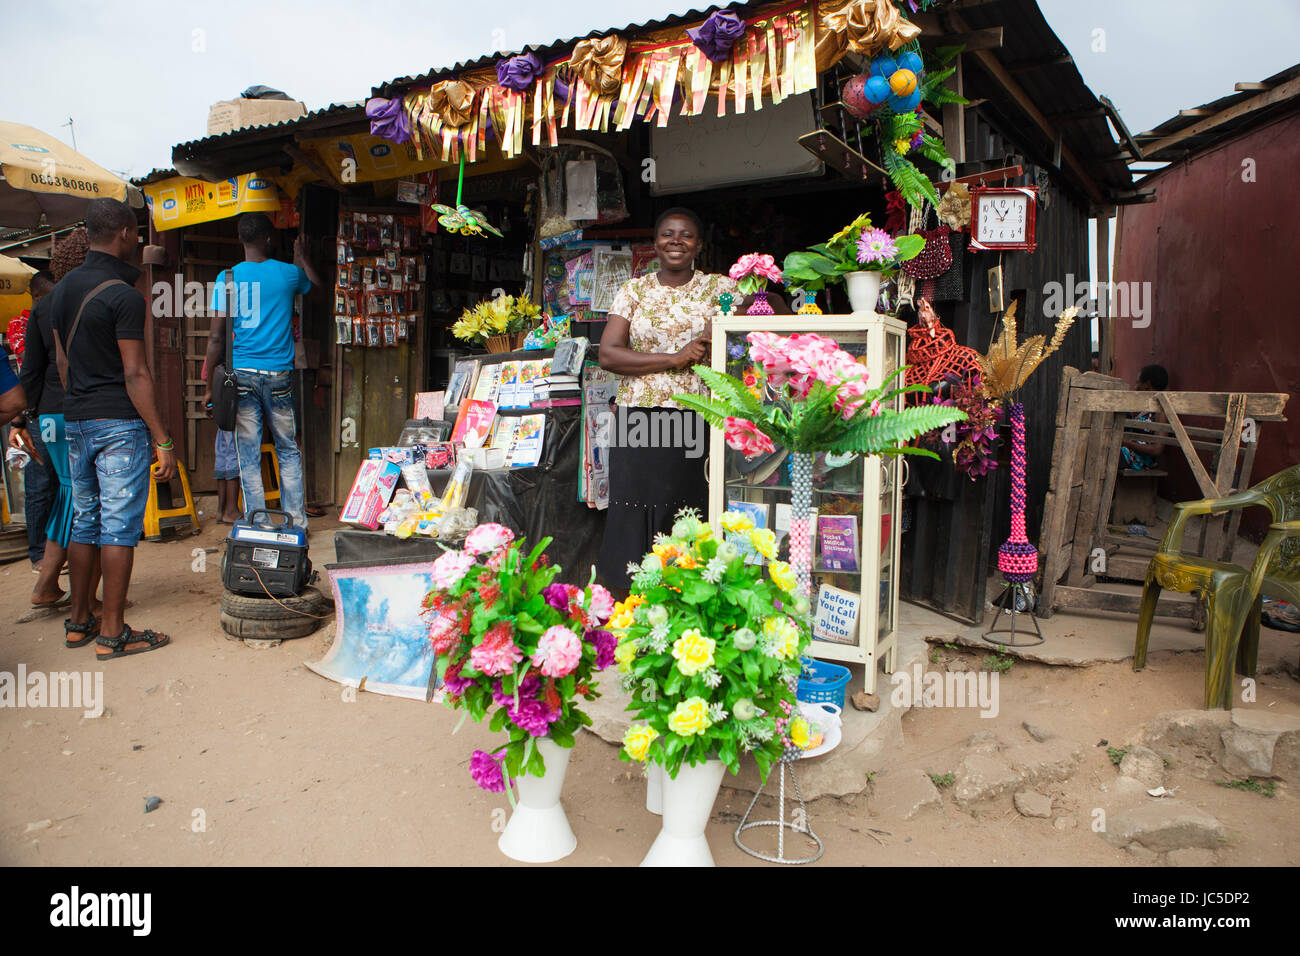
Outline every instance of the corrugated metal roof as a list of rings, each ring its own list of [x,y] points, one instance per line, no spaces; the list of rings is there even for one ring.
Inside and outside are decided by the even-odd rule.
[[[291,131],[295,129],[309,127],[325,119],[343,118],[350,113],[357,113],[364,117],[364,103],[357,101],[333,105],[307,113],[302,116],[269,124],[243,127],[233,130],[178,144],[173,150],[187,150],[217,146],[225,143],[243,140],[252,140],[264,137],[268,130]]]
[[[260,169],[287,167],[293,164],[295,158],[287,151],[300,138],[312,138],[310,134],[328,135],[337,132],[368,132],[369,127],[362,102],[332,105],[297,118],[267,125],[247,127],[179,144],[172,151],[173,164],[179,174],[213,181]]]
[[[1300,63],[1259,82],[1263,89],[1249,89],[1238,91],[1196,108],[1183,111],[1148,131],[1136,135],[1135,139],[1143,150],[1145,162],[1177,162],[1265,123],[1295,107],[1300,99]],[[1187,132],[1194,127],[1201,127],[1199,132]]]
[[[1122,147],[1114,140],[1104,107],[1087,85],[1066,49],[1043,16],[1035,0],[995,0],[958,10],[971,30],[1003,26],[1003,46],[991,52],[1012,77],[1098,187],[1111,198],[1132,192],[1132,179]],[[1003,92],[999,83],[978,69],[969,67],[963,72],[967,98],[987,98],[978,108],[997,116],[1026,148],[1037,146],[1036,162],[1050,166],[1056,145],[1013,97]],[[1063,175],[1077,179],[1076,173],[1065,167]]]

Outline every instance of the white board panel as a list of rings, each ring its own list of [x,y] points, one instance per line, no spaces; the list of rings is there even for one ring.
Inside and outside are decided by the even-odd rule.
[[[695,191],[752,182],[818,175],[823,171],[823,163],[797,143],[798,137],[816,129],[810,92],[786,99],[777,107],[768,102],[758,111],[747,110],[743,115],[716,116],[716,101],[711,95],[704,115],[689,118],[674,116],[668,126],[651,128],[651,154],[654,161],[651,192],[655,195]]]

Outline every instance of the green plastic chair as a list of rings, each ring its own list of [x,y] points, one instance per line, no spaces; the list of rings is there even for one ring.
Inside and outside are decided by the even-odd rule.
[[[1233,694],[1232,671],[1254,677],[1257,663],[1262,592],[1300,605],[1300,504],[1300,464],[1273,475],[1250,489],[1224,497],[1175,504],[1175,517],[1147,569],[1138,622],[1133,670],[1145,667],[1152,622],[1162,588],[1181,593],[1197,593],[1206,609],[1206,638],[1205,708],[1231,709]],[[1267,507],[1274,521],[1250,568],[1182,553],[1182,539],[1190,517],[1251,507]]]

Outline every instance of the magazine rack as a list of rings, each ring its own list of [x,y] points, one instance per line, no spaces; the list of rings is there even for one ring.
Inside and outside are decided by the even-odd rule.
[[[808,654],[818,659],[864,664],[866,692],[875,693],[879,663],[883,657],[889,670],[895,667],[901,491],[904,464],[896,457],[856,457],[845,464],[819,453],[814,470],[813,518],[812,619],[818,624],[819,592],[828,587],[825,597],[838,596],[854,612],[850,621],[843,615],[835,622],[823,611],[821,621],[838,629],[835,640],[816,630]],[[713,323],[712,367],[744,379],[751,362],[745,337],[750,331],[768,331],[783,335],[809,332],[835,339],[844,350],[865,357],[869,386],[876,387],[903,362],[906,326],[901,320],[872,313],[850,315],[716,316]],[[787,560],[791,495],[790,456],[779,448],[776,454],[748,460],[726,445],[721,430],[711,428],[709,460],[709,521],[715,525],[728,507],[739,507],[752,513],[756,523],[776,531],[780,560]],[[856,531],[855,570],[823,564],[824,530],[833,532],[835,525]],[[831,534],[830,563],[845,555],[843,535]],[[855,521],[823,522],[831,516]]]

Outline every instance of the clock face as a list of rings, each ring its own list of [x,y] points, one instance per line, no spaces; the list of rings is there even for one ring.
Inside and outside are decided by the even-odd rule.
[[[980,196],[978,207],[978,233],[975,238],[982,244],[1024,243],[1027,239],[1029,197],[1022,193],[996,193]]]

